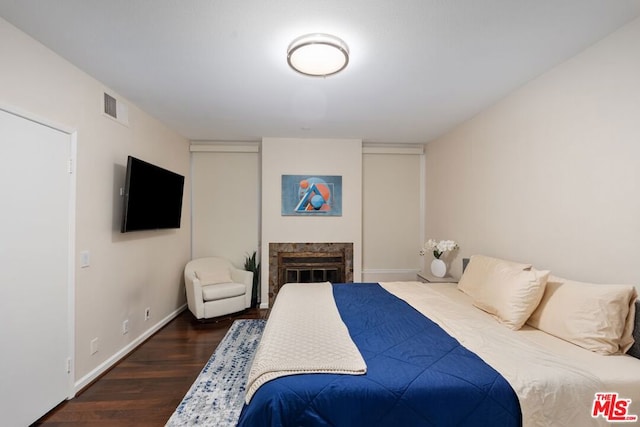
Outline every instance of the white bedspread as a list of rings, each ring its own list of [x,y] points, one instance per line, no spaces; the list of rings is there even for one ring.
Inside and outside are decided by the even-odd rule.
[[[366,365],[341,318],[334,301],[331,283],[322,283],[310,284],[287,284],[280,288],[255,356],[248,378],[246,400],[248,404],[253,395],[262,384],[281,376],[309,373],[331,373],[361,375],[366,373]]]
[[[591,417],[594,394],[598,392],[619,392],[621,397],[634,399],[630,413],[639,415],[640,392],[640,361],[624,355],[616,356],[604,356],[593,353],[529,327],[519,331],[513,331],[501,325],[489,315],[474,307],[468,297],[456,289],[455,284],[425,284],[417,282],[389,282],[381,284],[385,289],[408,303],[436,323],[468,349],[475,353],[496,370],[509,382],[520,400],[524,426],[573,426],[610,425],[602,417],[595,419]],[[618,378],[620,383],[610,378]]]

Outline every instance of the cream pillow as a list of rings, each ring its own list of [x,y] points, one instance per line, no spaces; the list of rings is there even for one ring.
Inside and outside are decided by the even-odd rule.
[[[495,271],[481,293],[477,294],[473,302],[475,306],[494,316],[498,321],[511,329],[516,330],[521,328],[538,305],[543,295],[548,277],[551,272],[532,269],[524,270],[513,268],[503,268]]]
[[[231,283],[232,279],[228,268],[221,269],[200,271],[196,271],[195,274],[200,281],[203,286],[207,285],[223,283]]]
[[[489,285],[495,274],[499,274],[503,270],[525,270],[531,268],[531,264],[523,264],[481,255],[472,255],[470,260],[463,274],[458,283],[458,289],[459,289],[474,299],[481,296],[485,292],[485,288]]]
[[[634,303],[638,293],[633,285],[602,285],[573,281],[551,276],[548,281],[544,295],[538,307],[532,314],[527,323],[533,327],[597,353],[604,354],[625,353],[633,343],[633,332],[635,308]]]

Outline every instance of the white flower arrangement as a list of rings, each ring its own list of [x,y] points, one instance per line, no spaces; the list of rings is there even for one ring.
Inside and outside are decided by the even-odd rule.
[[[428,252],[432,252],[435,258],[438,259],[442,256],[443,253],[453,251],[459,247],[455,241],[451,240],[442,240],[438,242],[433,239],[429,239],[424,245],[420,251],[420,255],[423,256]]]

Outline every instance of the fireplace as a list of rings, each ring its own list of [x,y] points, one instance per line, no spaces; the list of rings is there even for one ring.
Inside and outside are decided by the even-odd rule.
[[[353,243],[269,243],[269,306],[272,306],[279,289],[283,284],[292,282],[299,283],[330,282],[335,283],[353,282]]]

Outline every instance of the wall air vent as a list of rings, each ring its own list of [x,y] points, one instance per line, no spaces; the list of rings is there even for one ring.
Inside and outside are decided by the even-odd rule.
[[[104,93],[104,113],[110,116],[115,119],[117,119],[117,102],[115,98],[106,93]]]
[[[128,115],[128,108],[126,104],[113,96],[105,92],[103,95],[103,114],[109,117],[126,126],[130,125],[129,124]]]

